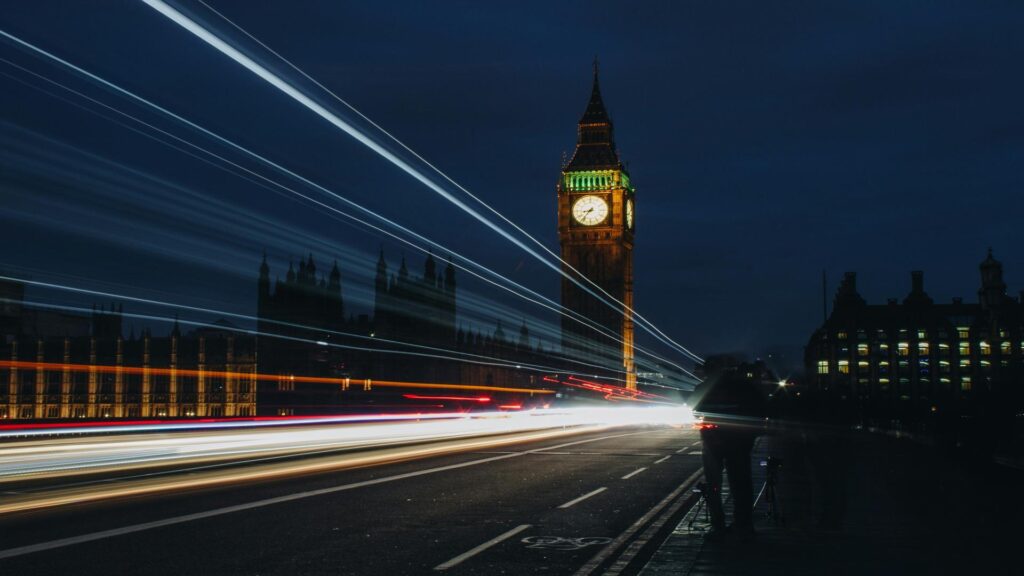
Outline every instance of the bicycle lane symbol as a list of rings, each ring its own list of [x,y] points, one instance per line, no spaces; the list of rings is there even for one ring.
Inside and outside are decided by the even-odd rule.
[[[581,549],[589,546],[600,545],[609,543],[613,539],[606,537],[583,537],[573,538],[554,536],[532,536],[521,539],[522,543],[527,544],[526,548],[535,549],[542,549],[572,551]]]

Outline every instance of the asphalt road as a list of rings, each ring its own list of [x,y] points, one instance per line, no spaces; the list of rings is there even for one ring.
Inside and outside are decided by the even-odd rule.
[[[619,428],[501,447],[491,451],[464,452],[381,465],[168,494],[158,494],[0,516],[0,574],[174,574],[575,574],[605,560],[597,574],[638,544],[636,539],[654,532],[651,526],[687,494],[679,489],[700,467],[698,436],[693,431],[655,427]]]

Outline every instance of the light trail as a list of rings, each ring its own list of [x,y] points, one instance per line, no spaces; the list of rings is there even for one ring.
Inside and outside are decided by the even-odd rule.
[[[463,202],[408,163],[364,134],[354,126],[327,109],[281,78],[268,70],[208,30],[161,0],[141,0],[141,1],[236,62],[272,86],[290,97],[404,171],[409,175],[536,259],[605,304],[616,309],[624,305],[559,258],[560,262],[570,268],[605,295],[596,293],[569,274],[483,215]],[[659,330],[651,330],[646,319],[636,313],[638,324],[658,339],[682,352],[686,356],[698,362],[703,362],[700,357],[667,337]],[[478,203],[485,204],[477,198]]]
[[[458,264],[454,266],[480,279],[526,300],[566,316],[619,343],[623,343],[622,339],[605,328],[592,322],[587,318],[520,284],[468,258],[338,194],[290,170],[193,122],[96,75],[10,34],[0,30],[1,35],[34,52],[52,60],[88,78],[135,100],[249,156],[330,196],[339,200],[376,219],[417,239],[447,251],[512,286],[505,286]],[[15,67],[99,105],[215,158],[235,168],[283,189],[303,199],[347,218],[353,219],[361,224],[395,239],[421,252],[428,251],[406,239],[312,198],[210,151],[52,80],[11,63]],[[679,369],[684,374],[699,381],[693,373],[678,364],[636,346],[635,351]],[[618,366],[598,366],[604,369],[618,369]],[[568,359],[574,363],[588,364],[575,359]],[[523,292],[529,294],[538,300],[524,296]]]
[[[359,346],[272,333],[262,333],[256,330],[237,327],[227,327],[214,323],[121,311],[120,316],[145,320],[155,320],[167,323],[175,322],[192,326],[231,331],[252,336],[260,336],[309,344],[357,351],[447,360],[479,365],[521,369],[542,373],[557,373],[562,369],[525,362],[513,362],[502,358],[422,345],[400,341],[309,327],[263,319],[268,323],[307,329],[314,329],[324,333],[363,340],[403,346],[419,350],[427,350],[452,354],[456,356],[407,350]],[[53,288],[58,287],[71,291],[120,298],[130,301],[139,301],[150,304],[214,313],[229,317],[255,321],[259,318],[249,316],[183,305],[170,304],[123,295],[81,289],[4,276],[0,275],[0,280],[15,280],[29,284]],[[18,300],[18,304],[28,304],[36,307],[89,314],[90,310],[82,307]],[[5,298],[0,298],[0,302],[16,302]]]
[[[0,447],[0,482],[25,486],[42,482],[38,492],[6,496],[0,507],[0,514],[126,496],[227,484],[386,463],[447,453],[481,449],[617,427],[685,424],[693,415],[683,406],[667,408],[589,408],[486,413],[478,415],[452,414],[430,420],[414,415],[374,424],[314,425],[295,428],[222,431],[216,423],[195,425],[192,432],[173,434],[143,434],[25,441]],[[203,464],[305,454],[311,457],[213,470],[189,469],[188,474],[149,475],[132,479],[102,477],[106,474],[157,468],[170,472],[172,466],[187,467]],[[44,484],[89,476],[104,481],[84,484]],[[161,431],[161,427],[151,426],[153,432]]]
[[[341,386],[362,385],[368,389],[375,387],[466,390],[547,395],[554,394],[554,390],[544,389],[459,384],[449,383],[433,383],[380,380],[370,378],[326,377],[295,375],[282,375],[251,372],[204,370],[181,368],[167,368],[46,362],[10,360],[0,360],[0,368],[49,371],[106,374],[196,377],[257,380],[278,382],[284,380],[299,383],[328,384]]]
[[[633,313],[635,318],[646,324],[648,328],[663,336],[685,354],[701,364],[704,360],[672,339],[655,325],[634,309],[615,299],[598,285],[582,274],[574,267],[513,221],[475,195],[384,128],[375,122],[296,65],[207,3],[202,0],[197,0],[203,6],[266,50],[272,54],[376,129],[388,138],[451,184],[530,240],[542,250],[577,274],[608,297]]]

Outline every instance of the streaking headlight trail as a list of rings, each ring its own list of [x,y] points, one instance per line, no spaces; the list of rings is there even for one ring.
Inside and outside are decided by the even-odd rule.
[[[376,423],[371,416],[310,418],[306,426],[270,425],[245,429],[225,428],[246,424],[228,422],[188,423],[188,432],[175,431],[180,424],[151,424],[132,427],[140,433],[81,437],[82,433],[120,431],[116,425],[98,425],[91,429],[45,430],[51,438],[9,443],[0,452],[0,485],[42,483],[42,488],[6,498],[0,505],[0,514],[140,494],[227,484],[393,462],[448,453],[476,450],[617,427],[679,425],[693,418],[686,406],[545,409],[519,412],[494,412],[471,414],[381,415]],[[0,438],[25,435],[25,430],[0,432]]]

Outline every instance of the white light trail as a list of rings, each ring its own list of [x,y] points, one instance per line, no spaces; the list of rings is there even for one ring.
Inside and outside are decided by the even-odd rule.
[[[598,294],[511,234],[437,184],[420,171],[370,138],[347,122],[200,25],[161,0],[140,0],[146,4],[302,105],[401,169],[409,175],[533,257],[543,264],[571,281],[586,292],[609,306],[616,308],[624,305],[588,279],[588,283],[594,286],[605,295]],[[634,312],[636,318],[643,321],[637,323],[657,338],[681,351],[685,355],[699,362],[703,361],[700,357],[663,335],[660,330],[650,330],[647,320]],[[519,226],[514,227],[524,233]],[[485,204],[474,196],[479,203]],[[587,278],[577,272],[580,277]]]
[[[38,491],[6,497],[0,505],[0,514],[122,496],[238,482],[293,474],[376,464],[466,450],[478,450],[499,445],[616,427],[682,425],[693,418],[685,406],[645,408],[585,408],[506,413],[388,416],[378,423],[342,423],[346,418],[324,418],[305,426],[225,430],[225,422],[190,424],[190,431],[170,434],[176,426],[156,425],[133,427],[146,433],[80,437],[82,429],[66,431],[67,437],[23,441],[0,447],[0,484],[44,482]],[[169,467],[177,467],[188,474],[160,473],[105,478],[96,475]],[[98,433],[118,431],[120,426],[99,426],[89,431]],[[281,460],[284,456],[304,456],[309,458]],[[227,468],[215,464],[249,464]],[[100,482],[82,481],[90,477],[104,480]]]
[[[608,293],[547,247],[539,240],[494,208],[482,200],[392,134],[293,63],[204,1],[198,0],[203,6],[272,54],[376,129],[392,141],[454,186],[530,240],[546,253],[577,274],[595,288],[599,290],[606,296],[632,312],[635,319],[647,329],[657,332],[686,355],[700,363],[704,360],[672,339],[655,325],[634,309],[616,300]]]
[[[482,280],[536,304],[560,313],[622,344],[622,339],[586,318],[540,294],[468,258],[334,192],[254,152],[136,94],[0,29],[0,35],[34,52],[39,54],[178,121],[328,195],[343,202],[372,217],[423,242],[449,252],[489,274],[512,285],[505,286],[456,263],[456,267]],[[217,154],[45,77],[26,70],[30,74],[49,82],[186,145],[211,156],[222,162],[339,215],[355,220],[361,224],[406,244],[422,252],[427,250],[402,237],[319,201]],[[658,361],[671,365],[690,377],[697,379],[693,373],[678,364],[635,346],[636,351]],[[25,69],[12,63],[16,68]],[[524,293],[534,297],[529,299]]]

